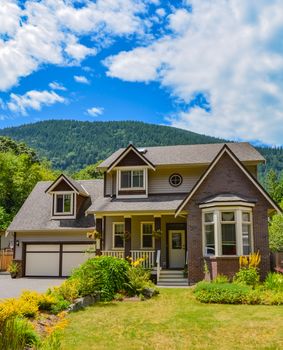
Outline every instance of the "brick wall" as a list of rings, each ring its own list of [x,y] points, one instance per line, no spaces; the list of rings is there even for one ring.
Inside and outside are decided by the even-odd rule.
[[[186,208],[189,212],[187,220],[187,229],[188,239],[187,239],[189,258],[188,264],[189,274],[189,282],[194,283],[203,279],[204,275],[203,271],[204,261],[202,251],[202,223],[201,210],[198,203],[208,197],[223,193],[231,193],[258,200],[253,210],[253,221],[254,247],[255,251],[259,250],[261,254],[262,260],[260,267],[261,277],[264,278],[270,269],[270,260],[268,244],[268,217],[267,212],[270,205],[264,197],[229,156],[230,155],[224,154],[197,191],[191,199]],[[235,258],[213,258],[209,265],[212,272],[227,274],[229,276],[238,271],[238,264]]]

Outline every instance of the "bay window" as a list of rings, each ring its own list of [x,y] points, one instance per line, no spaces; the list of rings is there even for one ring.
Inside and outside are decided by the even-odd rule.
[[[251,209],[238,207],[229,209],[214,207],[216,208],[204,209],[203,212],[203,250],[205,256],[232,256],[247,255],[252,252],[252,213]]]

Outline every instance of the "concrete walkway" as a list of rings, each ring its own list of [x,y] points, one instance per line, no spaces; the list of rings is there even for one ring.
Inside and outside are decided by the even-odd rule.
[[[23,290],[31,290],[39,292],[44,292],[51,287],[60,285],[65,279],[59,278],[26,278],[12,279],[9,274],[1,273],[0,276],[0,299],[15,297],[19,296]]]

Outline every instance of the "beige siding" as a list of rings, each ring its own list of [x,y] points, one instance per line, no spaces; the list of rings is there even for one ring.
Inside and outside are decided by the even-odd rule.
[[[149,171],[148,188],[148,194],[167,193],[186,193],[190,191],[193,187],[206,168],[204,167],[198,167],[186,168],[181,168],[159,169],[157,168],[155,172],[153,171]],[[170,186],[169,179],[170,175],[174,173],[178,173],[183,177],[183,181],[181,185],[177,187]]]
[[[16,259],[22,260],[22,246],[23,248],[22,242],[58,242],[79,241],[77,242],[84,241],[88,242],[91,241],[87,239],[86,234],[87,233],[77,232],[71,232],[71,233],[56,231],[58,232],[51,232],[47,233],[39,232],[33,232],[29,233],[27,232],[23,233],[17,232],[17,236],[16,238],[19,242],[19,246],[16,247]]]

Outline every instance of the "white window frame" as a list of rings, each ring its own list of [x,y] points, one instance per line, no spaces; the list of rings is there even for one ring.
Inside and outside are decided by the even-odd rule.
[[[154,231],[154,222],[150,221],[143,221],[142,223],[141,221],[140,228],[140,243],[141,249],[150,250],[155,249],[155,239],[152,234],[152,246],[150,247],[143,247],[143,235],[144,237],[143,229],[143,225],[146,224],[151,224],[152,226],[152,232]],[[147,235],[149,234],[144,234]]]
[[[117,170],[116,194],[117,198],[133,198],[133,196],[136,198],[147,198],[148,196],[148,168],[147,168],[143,166],[136,166],[134,167],[119,167]],[[121,185],[121,172],[124,171],[132,171],[130,172],[137,171],[143,171],[143,186],[141,187],[134,187],[122,188]],[[125,195],[126,194],[120,194],[119,196],[119,192],[123,192],[124,191],[128,192],[141,191],[145,191],[145,194],[132,194],[134,195],[129,194]],[[131,175],[131,180],[132,178],[132,173]]]
[[[52,218],[59,218],[57,217],[64,218],[75,218],[76,216],[76,197],[75,192],[71,191],[59,191],[53,193],[52,213]],[[57,196],[60,195],[69,195],[71,196],[71,200],[70,211],[68,212],[58,212],[57,209]],[[63,208],[64,206],[64,197],[63,199]]]
[[[252,208],[248,207],[240,206],[235,207],[213,207],[202,209],[202,234],[203,252],[203,256],[212,257],[238,257],[243,255],[243,237],[242,224],[247,222],[243,222],[242,217],[242,213],[246,212],[250,214],[250,250],[251,253],[254,252],[253,227],[253,215]],[[225,255],[221,254],[222,248],[222,242],[221,219],[221,212],[235,212],[236,238],[236,255]],[[213,213],[214,221],[214,229],[215,251],[215,255],[206,254],[205,240],[205,213]]]
[[[122,220],[121,222],[113,222],[112,225],[112,249],[115,250],[124,250],[125,248],[125,239],[123,239],[123,247],[115,247],[115,226],[118,225],[123,225],[124,229],[125,232],[125,224]]]

